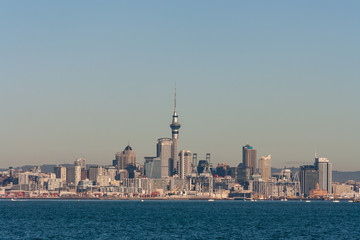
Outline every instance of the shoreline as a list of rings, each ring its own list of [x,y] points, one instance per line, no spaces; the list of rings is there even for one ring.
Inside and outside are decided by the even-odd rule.
[[[0,197],[0,201],[3,200],[19,201],[24,200],[55,200],[53,201],[62,200],[75,200],[82,201],[80,200],[103,201],[166,201],[207,201],[211,200],[218,201],[247,201],[251,202],[256,201],[262,202],[263,201],[283,201],[283,199],[255,199],[233,198],[220,198],[198,197],[188,197],[170,198],[166,197],[146,198],[127,198],[105,197],[70,197],[65,197]],[[287,199],[287,201],[304,201],[304,202],[308,200],[313,201],[333,201],[334,199],[313,199],[297,198],[292,199]],[[336,199],[341,202],[346,202],[350,201],[357,202],[353,199]]]

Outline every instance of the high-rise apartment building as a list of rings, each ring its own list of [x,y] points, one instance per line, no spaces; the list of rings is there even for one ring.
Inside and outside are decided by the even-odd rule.
[[[157,157],[159,157],[161,161],[161,178],[167,177],[172,175],[172,169],[168,166],[171,166],[173,164],[172,153],[173,146],[173,142],[171,138],[159,138],[157,144]]]
[[[88,172],[89,170],[89,180],[90,180],[95,183],[97,182],[98,178],[98,176],[104,175],[104,168],[102,166],[94,165],[92,166],[90,166]]]
[[[256,174],[257,166],[256,150],[251,146],[248,144],[244,146],[243,147],[243,167],[246,168],[250,168],[251,170],[251,175]]]
[[[86,159],[82,158],[77,158],[74,163],[75,166],[80,166],[82,170],[83,169],[86,169]]]
[[[327,158],[321,158],[315,157],[315,165],[314,163],[315,168],[318,172],[318,177],[319,189],[325,190],[329,193],[327,194],[332,194],[332,165]]]
[[[178,167],[177,167],[179,178],[185,179],[187,175],[191,174],[192,166],[191,167],[192,158],[192,154],[190,151],[186,150],[182,150],[181,152],[180,150],[179,156]]]
[[[76,187],[81,179],[81,167],[79,166],[69,166],[67,167],[66,168],[66,182],[69,186],[69,184],[74,184]]]
[[[77,158],[74,163],[75,166],[80,166],[81,168],[81,180],[85,180],[87,177],[86,163],[86,159],[82,158]]]
[[[66,182],[66,167],[64,166],[58,166],[54,167],[54,172],[56,176],[56,178],[62,179],[61,180],[64,185],[65,183],[66,185],[67,180]]]
[[[117,169],[126,169],[130,165],[136,168],[137,156],[131,147],[128,145],[122,152],[118,152],[115,157],[115,164],[117,164]]]
[[[268,181],[270,179],[271,175],[271,155],[266,156],[268,157],[262,156],[259,160],[259,173],[264,181]]]

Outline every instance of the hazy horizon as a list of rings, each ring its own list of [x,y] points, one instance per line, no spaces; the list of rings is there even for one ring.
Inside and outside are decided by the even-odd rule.
[[[207,152],[211,153],[211,162],[237,166],[242,160],[242,146],[250,143],[257,151],[257,158],[271,154],[271,167],[281,168],[314,163],[314,154],[328,158],[336,171],[360,171],[356,150],[360,142],[359,125],[359,71],[360,61],[359,2],[304,1],[300,2],[186,1],[177,2],[159,1],[106,1],[51,2],[45,1],[0,2],[0,24],[2,31],[0,54],[0,98],[1,114],[0,167],[69,163],[80,157],[86,158],[88,163],[110,165],[116,153],[123,150],[129,142],[138,157],[138,163],[143,164],[143,157],[155,155],[157,138],[171,136],[170,125],[173,112],[174,81],[177,85],[177,111],[181,125],[178,150],[189,150],[198,154],[198,159],[204,159]]]

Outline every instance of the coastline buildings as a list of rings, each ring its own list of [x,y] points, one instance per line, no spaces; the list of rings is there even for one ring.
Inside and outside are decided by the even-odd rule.
[[[330,195],[332,192],[332,165],[327,158],[321,158],[315,157],[315,165],[314,163],[315,168],[318,172],[318,179],[319,189],[326,190]]]
[[[324,196],[332,193],[332,166],[327,158],[315,158],[315,164],[301,167],[299,172],[293,172],[289,169],[283,169],[280,173],[271,175],[271,156],[263,156],[258,160],[259,174],[257,174],[257,150],[248,144],[242,147],[242,160],[238,167],[230,167],[227,163],[219,164],[213,169],[210,160],[210,153],[206,153],[206,160],[197,161],[197,154],[187,150],[177,151],[179,130],[181,126],[178,121],[178,115],[176,111],[176,89],[174,99],[174,111],[170,125],[172,137],[157,138],[156,157],[145,157],[143,166],[137,164],[137,156],[129,144],[122,152],[116,153],[112,166],[104,166],[92,165],[86,170],[86,160],[82,158],[77,158],[72,166],[56,166],[53,173],[42,173],[39,166],[24,172],[12,169],[8,171],[9,178],[5,178],[2,182],[14,191],[34,191],[38,194],[78,194],[87,196],[92,194],[96,196],[147,197],[159,196],[164,197],[226,197],[231,193],[236,193],[229,196],[266,199],[271,197],[278,198],[290,198],[303,196]],[[339,196],[354,195],[355,186],[351,187],[336,184],[336,191]]]
[[[332,165],[327,158],[319,158],[315,156],[315,161],[314,165],[306,165],[300,167],[300,177],[301,191],[304,196],[309,196],[310,190],[316,189],[321,190],[327,191],[327,194],[330,195],[332,194]]]

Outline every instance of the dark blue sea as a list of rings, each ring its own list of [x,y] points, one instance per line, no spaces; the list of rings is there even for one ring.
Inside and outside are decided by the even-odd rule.
[[[203,201],[134,201],[80,200],[36,200],[18,201],[0,200],[0,239],[360,239],[360,203],[350,203],[346,202],[334,203],[330,201],[313,201],[309,203],[297,201],[260,201],[256,202],[230,201],[217,201],[213,202]]]

